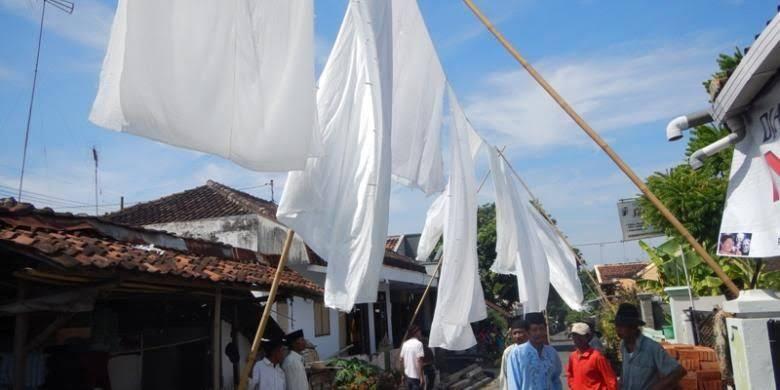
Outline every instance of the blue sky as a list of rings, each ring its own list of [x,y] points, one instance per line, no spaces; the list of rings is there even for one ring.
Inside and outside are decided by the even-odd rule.
[[[587,0],[482,0],[477,3],[526,57],[642,177],[682,162],[685,142],[667,143],[664,136],[665,123],[675,116],[707,107],[707,97],[700,83],[716,70],[716,54],[748,46],[776,11],[776,0],[609,1]],[[92,146],[100,152],[99,197],[100,213],[115,210],[122,195],[127,205],[191,188],[212,179],[269,199],[268,181],[274,179],[278,201],[286,175],[250,172],[218,157],[178,149],[133,136],[100,129],[86,120],[96,91],[99,72],[116,0],[77,0],[73,16],[48,7],[25,179],[26,200],[65,211],[94,213]],[[518,66],[458,0],[418,0],[449,79],[474,126],[494,145],[507,147],[507,155],[574,243],[616,241],[620,239],[616,200],[634,196],[638,191]],[[41,0],[0,0],[0,177],[0,197],[15,193],[18,183],[27,106],[30,91]],[[390,233],[419,232],[431,198],[402,187],[393,188]],[[316,0],[317,68],[324,64],[346,8],[345,0]],[[628,261],[644,257],[635,243],[581,246],[590,263]],[[479,193],[481,202],[492,201],[492,184]],[[483,160],[477,170],[480,177],[487,171]]]

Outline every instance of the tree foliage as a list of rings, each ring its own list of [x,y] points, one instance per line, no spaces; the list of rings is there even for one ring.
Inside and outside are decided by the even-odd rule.
[[[486,299],[508,309],[512,302],[517,301],[517,281],[515,277],[511,275],[505,275],[493,273],[490,269],[496,257],[496,212],[494,203],[488,203],[479,207],[477,217],[478,224],[477,239],[477,246],[479,265],[479,273],[485,297]]]

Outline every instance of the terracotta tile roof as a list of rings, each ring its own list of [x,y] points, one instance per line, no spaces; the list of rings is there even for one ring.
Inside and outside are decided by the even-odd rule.
[[[108,214],[104,218],[117,223],[138,226],[163,223],[187,221],[238,215],[255,214],[274,220],[277,206],[273,203],[209,180],[205,185],[170,195],[148,202],[137,204],[120,211]]]
[[[612,283],[618,279],[632,279],[649,264],[647,262],[633,262],[629,263],[602,264],[594,266],[599,283],[605,284]]]
[[[254,261],[195,254],[191,252],[166,248],[141,248],[143,242],[118,240],[95,227],[94,223],[104,223],[96,218],[54,213],[51,209],[36,209],[31,205],[10,200],[0,200],[0,249],[20,254],[65,269],[83,271],[125,271],[186,280],[198,280],[226,285],[250,285],[261,289],[270,287],[275,271],[274,267]],[[296,272],[287,269],[283,272],[280,289],[296,295],[322,296],[322,289]],[[134,230],[154,234],[163,234],[155,231],[134,228]],[[120,230],[125,228],[119,224],[111,227]],[[68,219],[71,224],[63,224],[62,219]],[[171,239],[177,236],[168,235]]]
[[[385,265],[409,270],[423,273],[427,273],[426,268],[422,265],[418,263],[413,259],[386,249],[384,258],[382,263]]]

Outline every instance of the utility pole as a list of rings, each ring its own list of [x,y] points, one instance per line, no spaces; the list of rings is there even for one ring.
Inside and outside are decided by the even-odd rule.
[[[22,200],[23,185],[27,151],[29,138],[31,119],[36,88],[40,54],[43,27],[46,7],[47,3],[71,15],[75,7],[72,2],[65,0],[43,0],[40,18],[39,32],[37,45],[33,79],[31,94],[28,109],[28,114],[26,124],[21,168],[18,195],[19,202]]]

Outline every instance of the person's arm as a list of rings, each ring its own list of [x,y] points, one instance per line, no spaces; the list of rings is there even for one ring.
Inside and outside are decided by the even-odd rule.
[[[400,368],[402,372],[403,378],[406,378],[405,369],[405,367],[404,360],[402,352],[399,356],[399,360]]]
[[[423,363],[424,358],[420,356],[417,360],[417,373],[422,387],[425,387],[426,378],[424,377]]]
[[[562,390],[562,385],[560,377],[562,373],[562,364],[559,355],[554,350],[552,353],[553,367],[552,390]]]
[[[567,381],[569,388],[572,389],[574,388],[573,383],[573,375],[574,377],[573,368],[573,358],[574,354],[572,353],[569,358],[567,365],[566,373]]]
[[[603,354],[598,354],[596,361],[596,367],[605,383],[607,390],[618,390],[618,385],[617,378],[612,368],[610,363]]]
[[[656,390],[663,390],[671,388],[677,385],[682,378],[687,374],[686,370],[659,345],[655,344],[653,356],[654,358],[654,362],[661,378],[652,388]]]

